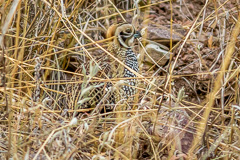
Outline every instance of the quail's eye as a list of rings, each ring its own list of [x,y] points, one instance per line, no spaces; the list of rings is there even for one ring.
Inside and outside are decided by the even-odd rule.
[[[130,33],[131,31],[130,27],[129,29],[128,27],[126,30],[127,33]]]

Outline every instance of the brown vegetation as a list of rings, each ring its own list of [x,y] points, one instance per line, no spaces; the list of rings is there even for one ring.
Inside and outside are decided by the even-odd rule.
[[[239,2],[232,0],[179,0],[175,1],[167,0],[141,0],[137,1],[129,0],[33,0],[2,0],[0,4],[0,108],[0,159],[107,159],[227,159],[240,159],[240,131],[239,127],[240,101],[240,81],[239,76],[240,66],[239,45],[240,19]],[[134,100],[119,99],[115,104],[108,104],[105,99],[89,107],[83,104],[91,98],[89,92],[93,89],[111,82],[115,86],[119,86],[124,78],[110,78],[104,74],[110,57],[125,67],[123,63],[107,50],[110,42],[115,38],[113,33],[106,32],[116,27],[109,27],[121,23],[128,23],[133,25],[137,31],[141,32],[142,37],[135,40],[133,49],[138,58],[139,66],[139,71],[136,75],[137,83],[137,91]],[[109,95],[104,93],[105,97]]]

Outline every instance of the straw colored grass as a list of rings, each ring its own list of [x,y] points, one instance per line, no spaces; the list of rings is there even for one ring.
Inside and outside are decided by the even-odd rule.
[[[0,2],[0,115],[0,159],[117,159],[222,159],[240,159],[240,144],[239,115],[240,111],[239,48],[240,15],[238,2],[228,1],[192,1],[188,0],[176,1],[167,0],[163,1],[145,0],[136,1],[130,0],[65,0],[53,1],[43,0],[29,1],[9,0]],[[135,74],[138,82],[135,98],[131,101],[122,98],[114,104],[107,104],[108,91],[94,107],[90,108],[83,105],[89,98],[89,92],[94,88],[111,83],[116,91],[126,78],[112,78],[104,73],[105,66],[109,61],[109,57]],[[136,40],[134,46],[139,62],[139,72],[135,72],[107,50],[109,43],[114,37],[106,39],[106,32],[113,23],[132,23],[137,30],[144,34],[142,38]],[[153,58],[144,47],[151,41],[163,44],[169,47],[170,58],[167,64],[161,67],[158,63],[161,59]],[[148,39],[147,31],[149,26],[154,26],[156,30],[160,28],[169,28],[165,31],[170,33],[170,39],[165,38],[152,40]],[[183,39],[174,42],[173,38],[179,28]],[[144,56],[150,56],[151,64],[145,61]]]

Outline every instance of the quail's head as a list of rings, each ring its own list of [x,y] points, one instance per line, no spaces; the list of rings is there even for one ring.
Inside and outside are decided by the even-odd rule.
[[[134,42],[134,40],[136,37],[135,30],[133,26],[134,25],[128,24],[117,24],[119,25],[113,24],[115,25],[110,26],[107,33],[107,38],[114,36],[114,38],[113,42],[120,47],[127,48],[131,48]]]

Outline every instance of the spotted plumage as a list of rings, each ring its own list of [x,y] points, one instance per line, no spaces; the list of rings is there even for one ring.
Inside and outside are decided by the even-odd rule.
[[[138,64],[136,56],[134,52],[130,49],[129,48],[126,52],[126,56],[125,65],[127,66],[136,72],[138,72]],[[128,85],[123,86],[123,89],[125,93],[124,94],[126,98],[127,98],[134,95],[135,94],[135,90],[137,89],[133,88],[136,86],[136,79],[131,79],[127,80],[127,82]],[[126,78],[132,78],[137,76],[126,68],[124,68],[124,70],[123,77]]]
[[[122,98],[128,99],[130,97],[134,96],[136,92],[135,90],[136,83],[136,79],[132,79],[137,76],[132,72],[126,68],[122,65],[115,61],[113,61],[111,67],[112,69],[110,77],[113,78],[130,78],[124,81],[126,85],[122,85],[122,87],[120,87],[122,91],[123,92],[120,92]],[[136,55],[133,51],[131,46],[127,48],[123,46],[122,46],[115,41],[115,43],[113,42],[108,49],[112,54],[116,56],[117,59],[121,61],[127,66],[136,72],[138,72],[138,63]]]

